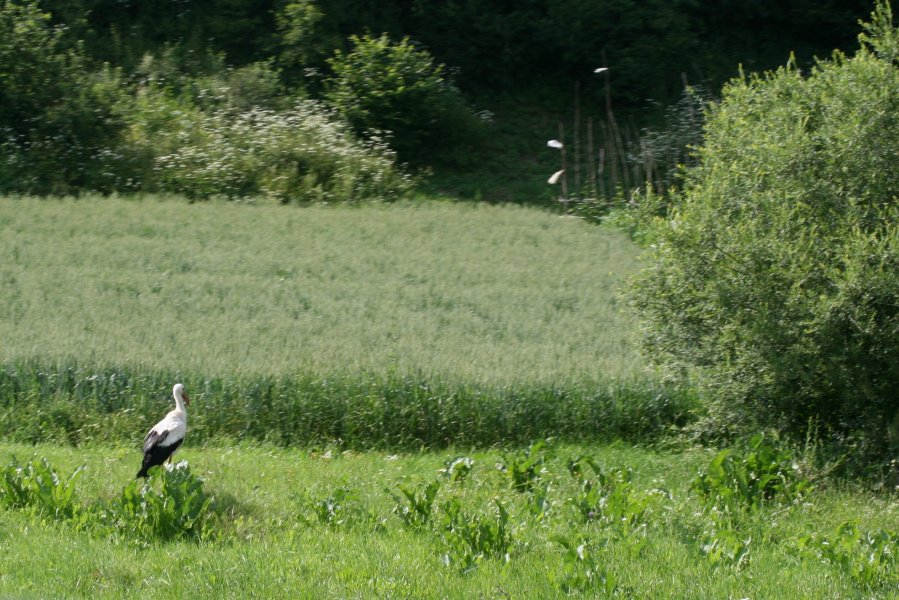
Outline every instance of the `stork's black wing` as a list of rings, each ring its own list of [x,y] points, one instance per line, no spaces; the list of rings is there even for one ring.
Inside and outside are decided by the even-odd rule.
[[[154,428],[149,431],[145,439],[143,447],[143,452],[146,453],[155,446],[162,444],[169,434],[169,430],[158,431]]]

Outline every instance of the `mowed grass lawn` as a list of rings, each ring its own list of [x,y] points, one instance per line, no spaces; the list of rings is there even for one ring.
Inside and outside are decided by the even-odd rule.
[[[622,236],[535,209],[431,203],[401,206],[292,208],[109,198],[50,200],[0,198],[0,340],[0,362],[28,359],[65,364],[152,368],[209,375],[370,372],[435,375],[476,383],[547,382],[639,377],[642,368],[634,348],[634,326],[621,309],[618,293],[626,277],[636,269],[637,249]]]

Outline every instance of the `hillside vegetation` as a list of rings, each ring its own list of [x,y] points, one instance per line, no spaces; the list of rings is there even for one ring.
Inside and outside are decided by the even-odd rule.
[[[640,176],[618,188],[619,172],[647,160],[666,171],[676,164],[653,155],[661,152],[682,155],[683,147],[698,134],[695,114],[688,138],[666,135],[676,124],[661,115],[680,98],[685,82],[712,95],[740,64],[751,71],[774,67],[795,51],[803,66],[836,47],[850,48],[857,20],[870,9],[869,2],[737,1],[724,11],[693,2],[651,2],[535,1],[522,4],[479,1],[448,5],[439,1],[406,3],[334,0],[181,2],[170,10],[140,2],[104,0],[4,0],[0,5],[0,191],[46,194],[132,191],[184,193],[193,197],[268,197],[284,203],[339,202],[402,197],[409,189],[402,171],[434,172],[439,189],[456,196],[545,204],[553,196],[541,186],[557,164],[555,153],[544,152],[546,139],[557,136],[563,121],[573,146],[573,171],[583,162],[584,178],[572,174],[573,195],[591,190],[588,164],[607,161],[600,174],[608,202],[642,182]],[[611,107],[630,117],[619,127]],[[643,135],[640,127],[663,129],[660,135]],[[592,74],[598,65],[611,68],[603,78]]]

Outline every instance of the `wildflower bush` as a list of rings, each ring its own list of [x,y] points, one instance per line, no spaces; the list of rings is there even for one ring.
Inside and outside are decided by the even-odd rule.
[[[200,199],[221,196],[236,199],[262,197],[282,203],[347,202],[366,200],[392,201],[406,195],[411,187],[411,179],[396,168],[391,151],[383,144],[373,140],[364,143],[356,140],[347,128],[321,105],[313,101],[300,101],[291,110],[279,112],[258,107],[235,114],[227,110],[196,114],[180,122],[180,127],[164,135],[171,141],[172,152],[155,157],[155,168],[163,188]]]

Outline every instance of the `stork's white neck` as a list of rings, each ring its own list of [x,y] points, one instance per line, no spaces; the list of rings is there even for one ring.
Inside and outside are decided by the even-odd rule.
[[[183,395],[183,387],[179,384],[173,388],[173,395],[175,400],[176,406],[176,411],[186,414],[186,406]]]

